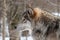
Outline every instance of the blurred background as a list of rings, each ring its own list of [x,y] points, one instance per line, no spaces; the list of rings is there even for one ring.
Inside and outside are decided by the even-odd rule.
[[[31,32],[32,33],[31,29],[32,29],[31,27],[31,23],[30,22],[22,23],[24,24],[20,23],[20,22],[22,18],[22,14],[25,10],[26,12],[27,6],[27,4],[31,4],[31,5],[33,8],[38,7],[45,11],[46,11],[52,14],[53,15],[57,16],[58,18],[60,15],[60,0],[0,0],[0,40],[33,40],[32,36]]]

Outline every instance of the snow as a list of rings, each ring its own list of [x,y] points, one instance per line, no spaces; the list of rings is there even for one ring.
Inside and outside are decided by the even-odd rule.
[[[5,40],[9,40],[8,36],[7,38],[6,36]],[[2,40],[2,37],[0,35],[0,40]]]
[[[32,40],[34,39],[30,36],[28,37],[27,38],[27,40]],[[26,40],[26,38],[26,37],[21,37],[21,40]]]
[[[60,16],[60,13],[52,13],[53,15]]]
[[[28,37],[27,38],[27,40],[32,40],[34,39],[30,36]],[[26,38],[26,37],[21,37],[21,40],[26,40]],[[9,37],[6,37],[5,40],[9,40]],[[2,37],[0,35],[0,40],[2,40]]]

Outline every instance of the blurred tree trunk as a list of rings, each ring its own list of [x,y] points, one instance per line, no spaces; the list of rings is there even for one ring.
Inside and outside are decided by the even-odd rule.
[[[10,40],[20,40],[20,36],[18,31],[14,30],[10,30],[13,28],[9,29]]]
[[[17,30],[17,26],[16,26],[18,22],[18,18],[17,15],[18,17],[17,12],[18,6],[16,5],[15,4],[15,8],[12,12],[13,16],[10,21],[9,28],[9,32],[10,40],[20,40],[19,30],[18,32]],[[10,16],[12,16],[11,14]]]
[[[2,40],[5,40],[5,18],[3,16],[2,21]]]
[[[7,17],[6,12],[7,11],[6,4],[6,0],[3,0],[3,12],[2,23],[2,40],[5,40],[5,32],[6,20],[6,15]]]
[[[9,25],[8,29],[9,27],[9,32],[10,40],[20,40],[20,34],[19,36],[20,33],[17,29],[18,22],[21,20],[21,13],[23,12],[24,4],[23,2],[22,4],[23,0],[7,0],[8,9],[10,10],[7,10],[7,16],[8,20],[7,18],[8,22],[8,27]]]

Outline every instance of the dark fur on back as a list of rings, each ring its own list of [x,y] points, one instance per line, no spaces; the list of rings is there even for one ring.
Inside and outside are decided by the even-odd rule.
[[[32,10],[33,11],[33,13],[30,11],[29,10],[25,11],[23,15],[25,19],[31,22],[33,20],[35,22],[35,27],[37,25],[38,22],[42,23],[44,26],[42,26],[47,28],[46,32],[45,33],[44,36],[46,36],[47,37],[49,34],[53,32],[56,32],[58,29],[59,28],[59,19],[56,17],[53,16],[53,15],[44,11],[41,11],[40,14],[38,13],[39,11],[37,11],[36,13],[34,12],[34,10]],[[36,33],[41,33],[42,31],[39,29],[36,30],[36,27],[35,30],[36,30]],[[35,13],[37,16],[34,16],[34,18],[33,18],[33,13]],[[39,14],[40,17],[39,18],[37,14]],[[33,19],[31,20],[31,19]],[[38,28],[38,26],[37,27]],[[36,19],[36,20],[35,19]],[[44,23],[44,24],[43,23]],[[34,29],[34,28],[33,29]]]

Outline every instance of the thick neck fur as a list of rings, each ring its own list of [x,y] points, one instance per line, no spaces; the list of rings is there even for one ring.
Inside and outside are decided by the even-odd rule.
[[[40,22],[44,23],[44,26],[50,25],[49,26],[45,28],[47,28],[46,34],[45,34],[46,36],[49,32],[50,33],[58,29],[59,25],[57,24],[59,24],[57,20],[57,19],[58,18],[53,15],[49,13],[38,8],[34,8],[33,11],[33,20],[35,21],[35,25],[37,25],[38,22]],[[56,28],[57,26],[57,29]]]

